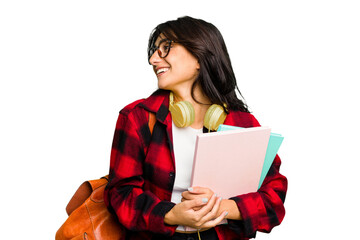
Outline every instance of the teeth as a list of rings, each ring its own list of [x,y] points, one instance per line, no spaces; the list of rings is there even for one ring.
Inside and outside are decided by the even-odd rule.
[[[156,73],[157,74],[161,74],[159,73],[165,72],[169,70],[169,68],[163,68],[159,69]]]

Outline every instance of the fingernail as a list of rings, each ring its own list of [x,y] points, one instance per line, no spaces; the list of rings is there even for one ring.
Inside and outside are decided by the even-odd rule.
[[[188,191],[193,191],[193,189],[194,188],[190,187],[189,186]]]
[[[224,198],[220,197],[220,201]]]
[[[208,201],[208,198],[202,198],[202,202],[205,203],[209,202]]]
[[[229,215],[228,214],[228,212],[225,212],[225,216]]]

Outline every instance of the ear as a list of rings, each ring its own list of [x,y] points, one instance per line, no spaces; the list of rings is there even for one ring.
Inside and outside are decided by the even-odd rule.
[[[196,67],[197,71],[198,70],[200,69],[200,65],[198,60]]]

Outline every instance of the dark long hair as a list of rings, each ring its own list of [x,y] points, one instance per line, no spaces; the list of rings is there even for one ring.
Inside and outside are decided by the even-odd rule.
[[[150,58],[150,50],[155,44],[158,37],[162,34],[168,39],[176,42],[182,45],[192,54],[198,59],[200,66],[199,74],[192,87],[192,98],[197,101],[194,97],[194,87],[199,84],[202,90],[212,103],[221,105],[226,104],[228,110],[239,110],[245,112],[249,112],[248,108],[244,101],[239,99],[236,94],[236,89],[240,95],[244,99],[237,85],[235,76],[232,67],[228,52],[223,38],[219,30],[212,24],[200,19],[196,19],[186,16],[160,24],[153,30],[150,36],[148,46],[148,57]]]

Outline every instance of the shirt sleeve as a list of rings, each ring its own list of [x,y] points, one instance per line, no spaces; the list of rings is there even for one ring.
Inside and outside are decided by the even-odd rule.
[[[273,228],[281,223],[285,215],[284,203],[287,189],[287,180],[285,176],[281,175],[279,171],[280,170],[281,160],[277,154],[262,185],[257,192],[236,196],[230,199],[235,201],[241,214],[242,220],[228,220],[229,227],[243,237],[255,237],[257,231],[266,232],[270,232]],[[260,125],[257,121],[253,116],[253,123],[256,127]]]
[[[151,192],[143,190],[144,179],[143,170],[143,163],[145,158],[144,145],[143,140],[140,136],[139,131],[140,127],[138,122],[135,121],[134,117],[128,114],[124,114],[120,113],[116,126],[111,153],[110,165],[109,182],[105,190],[104,195],[105,203],[111,211],[115,212],[121,224],[126,228],[132,231],[148,231],[165,235],[172,235],[175,231],[176,226],[169,226],[164,223],[164,217],[167,212],[170,211],[175,204],[168,201],[163,201]]]

